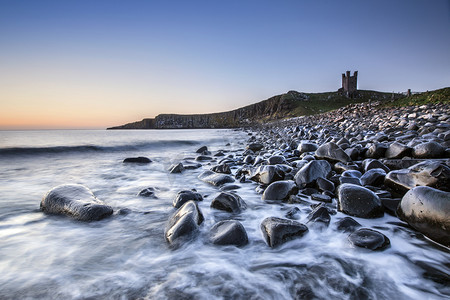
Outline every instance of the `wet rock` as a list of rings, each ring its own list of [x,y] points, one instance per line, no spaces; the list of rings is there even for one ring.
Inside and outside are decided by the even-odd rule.
[[[361,176],[360,180],[362,185],[379,186],[381,186],[384,182],[384,178],[385,180],[386,173],[383,169],[379,168],[375,168],[377,169],[371,169],[369,170]]]
[[[152,187],[151,187],[141,190],[138,194],[138,196],[150,198],[155,199],[159,198],[155,195],[156,189]]]
[[[265,190],[262,196],[262,200],[286,200],[288,199],[290,195],[294,195],[298,192],[298,188],[293,180],[286,180],[284,181],[277,181],[270,184]]]
[[[388,146],[384,143],[375,143],[370,146],[365,153],[365,156],[368,158],[380,158],[385,156],[386,151],[388,148]]]
[[[385,185],[389,187],[402,196],[409,190],[417,186],[427,186],[432,187],[446,191],[450,191],[450,168],[444,164],[438,161],[424,161],[424,162],[414,165],[407,169],[392,171],[387,174],[385,178]]]
[[[379,168],[383,169],[387,174],[390,170],[388,167],[378,160],[372,159],[365,159],[362,164],[362,166],[365,172],[366,172],[371,169]]]
[[[358,149],[354,148],[348,148],[344,150],[346,154],[350,157],[351,160],[357,160],[360,154],[360,151]]]
[[[109,216],[113,213],[113,209],[102,201],[96,198],[90,189],[82,185],[76,184],[65,184],[54,187],[41,199],[40,208],[43,212],[51,214],[56,214],[68,216],[74,219],[82,221],[97,221]]]
[[[293,239],[298,238],[304,235],[308,230],[308,229],[305,225],[298,222],[292,220],[279,218],[275,217],[268,217],[262,221],[261,226],[261,230],[264,238],[267,244],[271,247],[275,247]]]
[[[338,162],[337,161],[346,163],[347,162],[351,162],[351,160],[347,153],[336,144],[332,142],[329,142],[322,145],[316,150],[315,154],[317,158],[329,160],[334,162]]]
[[[210,240],[213,244],[220,245],[233,245],[239,247],[248,244],[248,237],[245,229],[242,224],[238,221],[234,220],[225,220],[217,223],[211,228],[210,233]]]
[[[396,141],[392,143],[391,143],[386,151],[385,156],[386,158],[393,159],[397,159],[402,158],[406,156],[410,156],[412,151],[412,148],[405,145]]]
[[[355,246],[364,248],[372,250],[382,250],[390,246],[390,240],[383,234],[377,231],[370,229],[366,228],[362,228],[357,230],[350,234],[348,238],[351,243]]]
[[[212,171],[208,170],[206,170],[198,176],[199,179],[207,183],[209,183],[216,186],[220,186],[225,184],[234,182],[234,178],[228,174],[224,174],[216,173]]]
[[[348,183],[352,184],[361,185],[360,178],[363,175],[357,170],[348,170],[343,172],[341,178],[340,176],[339,180],[341,184]]]
[[[236,190],[241,188],[241,186],[234,184],[230,184],[232,185],[225,185],[220,188],[220,191],[227,191]]]
[[[276,155],[272,156],[267,159],[267,163],[270,165],[285,164],[286,164],[286,160],[284,156],[280,155]]]
[[[432,141],[424,143],[422,143],[417,145],[413,147],[412,155],[416,158],[437,158],[444,157],[446,148],[443,147],[443,146],[436,142]]]
[[[124,163],[134,163],[147,164],[152,162],[149,158],[145,157],[131,157],[129,158],[125,158],[123,162]]]
[[[247,145],[247,149],[252,150],[250,151],[256,152],[262,150],[264,147],[265,146],[260,143],[251,143]]]
[[[222,210],[233,213],[238,213],[247,208],[247,206],[243,199],[239,196],[233,193],[227,192],[222,192],[214,198],[211,203],[211,207],[220,210]]]
[[[311,142],[303,141],[298,145],[297,149],[300,153],[311,152],[317,151],[316,150],[320,147],[316,144]]]
[[[331,165],[327,161],[323,160],[315,160],[311,161],[301,168],[296,174],[294,178],[297,185],[302,188],[309,185],[314,183],[319,177],[326,178],[330,175],[331,171]]]
[[[226,164],[222,164],[212,167],[211,169],[213,172],[227,174],[231,174],[231,170],[229,166]]]
[[[333,182],[325,178],[321,177],[320,177],[316,179],[316,184],[319,189],[319,190],[323,191],[327,191],[334,192],[335,188],[335,186]]]
[[[428,237],[448,247],[450,246],[450,193],[438,190],[430,187],[420,186],[412,189],[404,195],[397,210],[397,213],[400,218],[414,228]]]
[[[328,228],[331,218],[327,208],[322,204],[318,206],[307,216],[308,222],[306,223],[312,223],[324,225]]]
[[[331,203],[332,201],[331,197],[323,194],[321,194],[315,193],[311,195],[311,199],[317,201],[319,201],[327,203]]]
[[[204,219],[203,215],[197,205],[194,201],[188,201],[178,209],[175,213],[169,220],[168,224],[165,229],[165,238],[168,243],[175,246],[180,238],[184,238],[183,240],[187,238],[191,237],[198,232],[199,226],[203,221]]]
[[[200,155],[196,157],[195,160],[198,161],[205,161],[212,160],[212,158],[213,157],[204,155]]]
[[[168,170],[169,172],[169,173],[173,174],[178,173],[182,173],[184,170],[185,169],[182,163],[177,163],[179,164],[174,164],[170,166]]]
[[[383,209],[379,197],[372,191],[364,187],[352,184],[341,184],[338,189],[338,210],[347,214],[353,216],[364,218],[375,218],[383,216]]]
[[[197,151],[195,152],[200,154],[206,151],[208,151],[208,150],[207,146],[203,146],[196,150]]]
[[[341,173],[345,172],[346,171],[353,170],[357,170],[359,169],[357,165],[353,163],[346,163],[338,162],[334,164],[333,168],[336,172]]]
[[[362,225],[350,217],[344,217],[336,223],[336,228],[341,231],[348,232],[352,232],[356,230],[358,228],[362,226]]]
[[[264,166],[259,166],[255,173],[253,175],[250,179],[267,185],[273,182],[284,179],[284,172],[279,166],[267,165],[262,165]]]
[[[380,196],[380,200],[384,209],[385,212],[393,216],[397,216],[396,213],[397,210],[400,203],[401,199],[397,198],[393,199],[389,198],[381,198]]]
[[[175,208],[179,208],[180,207],[187,202],[192,200],[193,201],[203,201],[203,199],[202,195],[198,193],[194,190],[183,190],[179,192],[178,192],[172,203]]]
[[[299,217],[300,209],[298,207],[294,207],[288,211],[285,216],[287,217],[285,218],[292,219],[298,219]]]
[[[250,155],[249,155],[245,156],[243,163],[244,162],[246,164],[253,164],[255,160],[254,156]]]

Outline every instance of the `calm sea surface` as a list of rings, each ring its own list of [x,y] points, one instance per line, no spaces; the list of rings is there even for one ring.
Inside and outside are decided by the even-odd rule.
[[[167,169],[171,164],[196,155],[194,151],[205,144],[211,151],[224,150],[229,155],[236,155],[238,148],[243,149],[248,136],[243,132],[229,130],[72,131],[0,131],[0,299],[305,299],[441,299],[450,297],[449,277],[450,255],[448,251],[417,235],[411,230],[399,225],[396,218],[389,216],[374,220],[356,219],[364,226],[376,229],[391,238],[391,248],[381,252],[373,252],[351,247],[345,233],[336,232],[334,223],[346,215],[339,213],[333,217],[329,228],[322,230],[311,229],[304,237],[289,242],[273,250],[264,243],[260,229],[261,220],[270,216],[282,217],[293,205],[264,203],[255,191],[256,183],[244,183],[237,192],[247,203],[248,209],[237,216],[211,209],[209,205],[218,189],[197,179],[198,174],[212,166],[206,164],[200,169],[186,171],[182,174],[168,174]],[[109,218],[96,222],[79,222],[65,217],[46,215],[39,211],[39,203],[47,191],[53,187],[65,183],[79,183],[89,187],[97,197],[113,207],[116,213]],[[198,204],[205,217],[198,238],[175,250],[168,247],[164,239],[164,226],[173,212],[172,201],[178,191],[194,188],[207,197]],[[217,247],[208,242],[208,231],[215,222],[232,217],[242,222],[249,236],[249,244],[241,249],[233,246]],[[153,163],[146,165],[122,164],[123,158],[143,155],[152,159]],[[148,187],[156,187],[158,199],[150,199],[137,196],[138,191]],[[300,222],[306,223],[307,212],[301,207]],[[126,215],[117,214],[118,210],[128,208],[131,212]]]

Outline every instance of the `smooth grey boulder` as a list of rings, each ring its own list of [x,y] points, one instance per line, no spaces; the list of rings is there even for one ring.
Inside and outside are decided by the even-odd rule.
[[[200,154],[206,152],[204,151],[208,151],[208,150],[207,146],[203,146],[199,148],[196,150],[197,151],[195,152]]]
[[[254,152],[256,152],[261,150],[265,147],[260,143],[252,143],[248,144],[246,148]]]
[[[228,174],[216,173],[212,171],[208,170],[206,170],[198,176],[199,179],[205,182],[216,186],[220,186],[225,184],[234,182],[234,178]]]
[[[268,217],[262,221],[261,226],[261,230],[264,238],[267,244],[272,248],[282,244],[290,240],[303,236],[308,230],[307,226],[301,223],[292,220],[275,217]]]
[[[94,221],[102,219],[109,216],[113,213],[113,209],[102,201],[96,198],[90,189],[80,184],[65,184],[52,188],[43,198],[40,204],[40,208],[44,213],[65,215],[80,221]]]
[[[218,173],[229,174],[231,174],[231,170],[228,164],[220,164],[211,168],[211,171]]]
[[[319,189],[319,190],[323,191],[327,191],[334,192],[335,190],[335,186],[333,182],[325,178],[321,177],[320,177],[316,179],[316,184]]]
[[[444,157],[446,148],[434,141],[429,141],[431,142],[422,143],[417,145],[413,147],[412,153],[413,157],[418,158],[437,158]]]
[[[207,155],[200,155],[196,157],[195,160],[198,161],[207,161],[212,160],[212,157]]]
[[[155,193],[156,191],[156,189],[152,187],[151,187],[141,190],[138,194],[138,196],[150,198],[156,199],[158,198]]]
[[[319,147],[317,144],[310,142],[305,141],[301,141],[297,148],[297,149],[300,153],[311,152],[312,152],[316,151]]]
[[[317,149],[315,153],[316,157],[320,158],[321,159],[326,159],[334,162],[338,162],[337,161],[346,163],[347,162],[351,162],[351,160],[347,153],[341,148],[336,144],[333,142],[329,142],[322,145]]]
[[[188,201],[183,205],[171,216],[165,229],[164,235],[167,242],[172,245],[176,245],[176,242],[181,238],[189,238],[198,231],[200,225],[204,219],[203,215],[197,205],[195,201]]]
[[[371,169],[366,172],[361,176],[360,181],[362,185],[367,186],[365,185],[376,186],[381,186],[384,182],[384,178],[385,180],[386,173],[383,169],[379,168],[375,168],[377,169]]]
[[[371,169],[379,168],[383,169],[387,174],[390,170],[386,165],[379,161],[375,159],[365,159],[362,164],[362,166],[365,172],[366,172]]]
[[[285,164],[286,164],[286,160],[284,156],[280,155],[273,155],[267,159],[267,163],[270,165]]]
[[[220,245],[233,245],[239,247],[243,246],[248,244],[248,237],[245,229],[243,225],[239,221],[233,220],[226,220],[216,223],[210,230],[210,240],[213,244]]]
[[[350,217],[344,217],[336,223],[336,229],[346,232],[352,232],[356,230],[358,228],[362,226],[362,225]]]
[[[385,157],[391,159],[398,159],[406,156],[410,156],[412,151],[412,148],[405,145],[396,141],[389,145],[385,153]]]
[[[124,163],[134,163],[147,164],[152,162],[149,158],[145,157],[131,157],[129,158],[125,158],[123,162]]]
[[[273,182],[284,179],[285,173],[282,168],[276,165],[261,165],[263,166],[259,166],[250,179],[267,185],[272,183]]]
[[[370,229],[366,228],[362,228],[355,231],[349,235],[348,240],[355,246],[364,248],[372,250],[382,250],[387,248],[390,244],[390,240],[383,234],[377,231]]]
[[[307,216],[308,222],[306,223],[311,223],[323,225],[327,227],[328,227],[331,219],[331,217],[327,209],[324,205],[325,204],[322,204],[318,206]]]
[[[296,194],[298,192],[298,188],[293,180],[286,180],[284,181],[277,181],[270,184],[265,190],[262,196],[262,200],[286,200],[288,199],[290,195]]]
[[[191,200],[194,201],[203,201],[203,198],[201,194],[196,192],[195,190],[183,190],[179,192],[178,192],[176,196],[173,201],[173,206],[176,208],[180,208],[182,205]]]
[[[182,163],[180,162],[181,163],[171,165],[168,170],[170,174],[178,173],[182,173],[184,170],[185,169]]]
[[[448,247],[450,246],[450,193],[442,191],[430,187],[420,186],[412,189],[404,195],[397,209],[397,215],[411,226],[431,239]]]
[[[236,194],[228,192],[221,192],[220,194],[215,197],[212,201],[210,206],[213,208],[221,210],[228,211],[226,212],[238,213],[247,208],[246,204],[242,198]]]
[[[347,214],[353,216],[364,218],[375,218],[382,217],[384,213],[379,197],[372,191],[364,187],[358,185],[350,184],[346,183],[339,186],[338,191],[338,210]]]
[[[368,158],[377,158],[384,157],[387,149],[388,149],[388,146],[384,143],[375,143],[370,146],[365,153],[365,156]]]
[[[326,179],[330,175],[331,171],[331,165],[325,160],[313,160],[308,163],[299,170],[294,177],[294,179],[298,187],[302,188],[311,184],[315,183],[316,180],[321,177]]]

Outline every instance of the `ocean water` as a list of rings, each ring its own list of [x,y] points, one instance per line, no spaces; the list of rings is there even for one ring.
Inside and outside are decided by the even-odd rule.
[[[0,131],[0,299],[442,299],[450,297],[449,275],[450,253],[447,249],[433,243],[389,215],[373,220],[354,218],[365,227],[376,229],[390,238],[391,247],[379,253],[352,247],[347,240],[348,234],[336,231],[334,223],[346,216],[338,212],[327,229],[311,228],[305,236],[272,249],[265,244],[260,229],[261,220],[270,216],[283,217],[294,205],[301,209],[299,222],[306,223],[308,208],[298,205],[265,203],[255,191],[256,183],[243,183],[237,191],[249,208],[240,214],[231,214],[211,209],[210,202],[219,189],[197,179],[198,174],[214,165],[206,163],[199,169],[186,171],[182,174],[168,174],[167,170],[170,165],[185,158],[196,158],[195,150],[204,144],[212,151],[223,150],[229,155],[237,155],[245,146],[247,134],[241,131],[225,130],[99,131]],[[78,183],[88,186],[97,197],[114,208],[114,216],[97,222],[80,222],[62,216],[46,215],[39,210],[40,200],[50,188],[65,183]],[[178,191],[194,188],[207,197],[198,205],[205,217],[198,237],[176,249],[169,248],[164,239],[164,226],[175,210],[170,204]],[[214,246],[208,242],[209,228],[218,221],[231,218],[241,221],[249,235],[249,245],[239,248],[232,246]],[[147,155],[153,162],[147,165],[122,164],[123,158]],[[157,187],[157,199],[139,197],[137,192],[148,187]],[[130,213],[123,215],[116,213],[126,208]]]

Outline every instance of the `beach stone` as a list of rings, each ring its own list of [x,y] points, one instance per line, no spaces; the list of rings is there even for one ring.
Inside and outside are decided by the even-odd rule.
[[[388,146],[384,143],[375,143],[370,146],[365,153],[365,156],[368,158],[376,158],[374,159],[380,158],[385,156],[386,151],[388,148]]]
[[[357,170],[348,170],[343,172],[341,177],[339,179],[340,184],[348,183],[352,184],[361,185],[360,178],[363,175]]]
[[[134,163],[147,164],[152,162],[149,158],[145,157],[131,157],[129,158],[125,158],[123,162],[124,163]]]
[[[209,183],[216,186],[220,186],[225,184],[234,182],[234,178],[231,176],[227,174],[216,173],[212,171],[208,170],[206,170],[198,176],[199,179],[207,183]]]
[[[357,160],[360,154],[360,151],[356,148],[351,147],[344,150],[344,152],[349,156],[351,160]]]
[[[267,159],[267,163],[270,165],[285,164],[286,164],[286,160],[284,156],[280,155],[276,155],[272,156]]]
[[[380,196],[380,200],[384,209],[385,212],[393,216],[397,216],[396,213],[396,212],[401,201],[401,198],[393,198],[395,199],[389,198],[381,198]]]
[[[312,152],[316,151],[319,147],[317,144],[310,142],[305,141],[301,141],[297,148],[297,149],[300,153],[311,152]]]
[[[336,144],[333,142],[329,142],[322,145],[316,150],[315,154],[317,158],[329,160],[334,162],[338,162],[337,161],[346,163],[347,162],[351,162],[350,158],[345,151]]]
[[[410,156],[412,152],[412,148],[405,145],[396,141],[389,145],[385,153],[385,157],[391,159],[397,159],[402,158],[406,156]]]
[[[208,150],[207,146],[203,146],[199,148],[196,150],[197,151],[195,152],[200,154],[206,152],[204,151],[208,151]]]
[[[184,204],[189,201],[203,201],[203,199],[202,195],[198,193],[194,190],[181,190],[183,191],[179,191],[174,199],[172,204],[175,208],[179,208]]]
[[[308,221],[306,222],[309,223],[314,223],[324,225],[328,228],[331,218],[327,208],[322,204],[318,206],[307,216]]]
[[[250,179],[267,185],[271,184],[273,182],[284,179],[285,174],[282,168],[277,165],[263,165],[258,167],[256,171]]]
[[[213,172],[227,174],[231,174],[231,170],[228,164],[221,164],[213,167],[211,169]]]
[[[198,232],[199,226],[203,221],[204,219],[203,215],[197,205],[195,201],[188,201],[183,205],[171,216],[165,229],[165,238],[168,243],[175,246],[178,239],[183,238],[188,238]]]
[[[326,203],[330,203],[332,202],[332,198],[330,196],[322,194],[316,193],[315,193],[311,195],[311,199],[317,201],[325,202]]]
[[[365,172],[366,172],[371,169],[379,168],[383,169],[387,174],[390,170],[388,167],[378,160],[374,159],[366,159],[362,162],[362,166]]]
[[[239,213],[248,207],[242,198],[236,194],[228,192],[221,192],[220,194],[215,197],[212,201],[210,206],[215,209],[222,210],[233,213]]]
[[[294,195],[298,192],[298,188],[293,180],[285,180],[283,181],[277,181],[270,184],[265,190],[262,196],[262,200],[286,200],[288,199],[290,195]]]
[[[379,168],[375,168],[377,169],[371,169],[366,172],[361,176],[360,181],[362,185],[367,186],[365,185],[376,186],[381,186],[384,182],[384,178],[385,180],[386,173],[383,169]]]
[[[364,187],[352,184],[345,183],[339,186],[338,189],[338,210],[347,214],[353,216],[364,218],[375,218],[383,216],[383,209],[379,197],[372,191]]]
[[[291,209],[285,214],[286,218],[291,219],[298,219],[299,217],[300,209],[298,207],[294,207]]]
[[[442,191],[430,187],[420,186],[412,189],[404,195],[397,210],[397,214],[401,220],[406,222],[415,229],[435,241],[449,247],[450,243],[450,193]]]
[[[249,164],[249,165],[254,163],[255,159],[253,155],[249,155],[245,156],[245,157],[243,161],[245,164]]]
[[[411,168],[392,171],[387,174],[385,178],[385,185],[389,187],[401,195],[405,194],[409,190],[417,186],[427,186],[436,188],[441,190],[448,191],[450,190],[450,168],[446,165],[438,161],[425,161],[409,167]]]
[[[334,192],[335,190],[335,186],[333,182],[325,178],[321,177],[320,177],[316,179],[316,184],[319,190],[323,191],[327,191]]]
[[[353,163],[346,163],[338,162],[334,164],[333,169],[338,173],[342,173],[346,171],[353,170],[357,170],[359,169],[357,165]]]
[[[113,209],[102,201],[96,198],[90,189],[80,184],[63,184],[53,188],[41,199],[40,208],[43,212],[50,214],[55,214],[68,216],[74,219],[82,221],[97,221],[109,216],[113,213]]]
[[[305,187],[316,182],[319,177],[326,178],[330,175],[331,171],[331,165],[325,160],[315,160],[309,162],[298,171],[294,177],[296,184],[301,188]]]
[[[276,247],[290,240],[303,236],[308,230],[308,229],[305,225],[298,222],[292,220],[279,218],[275,217],[268,217],[262,221],[261,226],[261,230],[264,238],[269,247]]]
[[[138,194],[138,196],[150,198],[156,199],[159,198],[155,195],[156,189],[152,187],[151,187],[141,190]]]
[[[418,158],[437,158],[444,157],[446,149],[445,147],[434,141],[429,141],[431,142],[422,143],[417,145],[413,147],[412,153],[413,157]]]
[[[358,228],[362,226],[362,225],[350,217],[344,217],[336,223],[336,228],[341,231],[346,232],[352,232],[356,230]]]
[[[210,240],[213,244],[220,245],[233,245],[238,247],[245,246],[248,242],[248,237],[245,229],[242,224],[238,221],[234,220],[225,220],[217,223],[211,228],[210,233]]]
[[[366,228],[362,228],[355,231],[349,235],[348,240],[355,246],[364,248],[372,250],[382,250],[390,246],[390,240],[383,234],[377,231],[370,229]]]
[[[265,146],[260,143],[252,143],[248,144],[246,148],[254,152],[256,152],[262,150],[264,147]]]
[[[178,173],[182,173],[184,170],[185,169],[182,163],[181,162],[177,164],[172,164],[169,168],[169,170],[168,168],[169,173],[173,174]]]
[[[212,160],[212,157],[210,156],[204,155],[200,155],[195,158],[196,161],[205,161]]]

